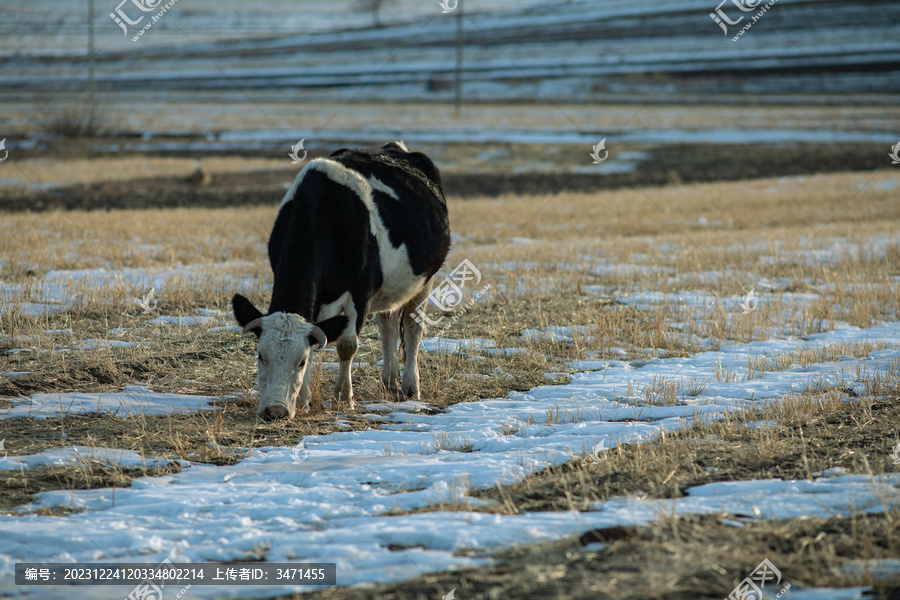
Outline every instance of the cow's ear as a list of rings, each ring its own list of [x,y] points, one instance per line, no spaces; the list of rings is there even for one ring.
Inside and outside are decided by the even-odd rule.
[[[232,301],[233,311],[237,321],[243,327],[255,320],[260,318],[264,315],[254,306],[250,300],[240,294],[234,294]],[[253,330],[258,337],[261,332],[261,328],[254,328]]]
[[[346,328],[349,322],[349,317],[342,315],[327,319],[316,324],[325,334],[328,341],[335,341]],[[313,336],[310,336],[310,344],[314,345],[318,343]]]

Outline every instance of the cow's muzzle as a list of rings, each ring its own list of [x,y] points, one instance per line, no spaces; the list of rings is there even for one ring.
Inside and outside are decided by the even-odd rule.
[[[265,420],[271,420],[287,418],[289,415],[288,409],[286,407],[279,405],[271,405],[262,409],[259,414]]]

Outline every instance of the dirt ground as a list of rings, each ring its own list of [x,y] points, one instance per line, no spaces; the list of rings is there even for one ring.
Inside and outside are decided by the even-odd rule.
[[[555,194],[563,192],[587,192],[642,186],[659,186],[682,183],[725,181],[844,171],[879,170],[887,165],[884,144],[860,143],[840,146],[802,144],[778,146],[687,144],[614,149],[607,161],[613,171],[599,175],[594,169],[585,147],[520,144],[456,145],[442,152],[452,164],[442,172],[447,197],[467,198],[510,194]],[[110,181],[100,181],[57,187],[38,184],[27,187],[0,187],[0,211],[35,211],[55,209],[99,209],[239,206],[278,204],[297,169],[285,160],[274,167],[211,174],[206,180],[201,176],[159,176]],[[20,153],[20,159],[44,157],[49,151],[62,159],[94,158],[100,163],[114,155],[91,153],[88,141],[74,141],[61,147],[37,149]],[[460,158],[479,153],[504,154],[504,161],[487,164],[476,172],[453,168]],[[628,150],[646,152],[648,156],[629,171],[615,168],[617,154]],[[166,155],[183,160],[189,166],[204,159],[200,154]],[[536,156],[548,158],[550,168],[527,169]],[[141,154],[131,157],[140,161]],[[310,152],[309,159],[318,156]],[[26,165],[25,173],[33,167]]]

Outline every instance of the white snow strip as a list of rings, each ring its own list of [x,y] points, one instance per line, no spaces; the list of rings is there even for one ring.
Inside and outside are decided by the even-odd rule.
[[[99,339],[95,339],[91,338],[73,346],[72,349],[95,350],[118,347],[129,347],[134,345],[134,343],[119,340]]]
[[[463,352],[473,352],[496,347],[496,343],[492,340],[480,338],[462,339],[454,339],[435,337],[423,339],[420,348],[423,351],[450,354],[457,354]]]
[[[170,316],[162,315],[149,320],[147,324],[154,325],[168,325],[189,326],[213,323],[218,323],[220,319],[210,316]]]
[[[190,466],[187,462],[178,460],[172,461],[164,459],[148,459],[131,450],[112,449],[103,447],[71,446],[70,447],[49,449],[33,455],[0,457],[0,470],[20,470],[61,466],[78,463],[85,460],[91,460],[101,462],[105,464],[114,464],[124,467],[147,467],[164,466],[170,462],[176,462],[185,466]],[[5,451],[14,450],[11,445],[6,444]]]
[[[21,400],[11,399],[15,404],[12,408],[0,409],[0,419],[27,417],[36,418],[55,418],[63,415],[105,413],[128,417],[139,415],[161,415],[176,412],[195,412],[203,410],[215,410],[213,397],[162,393],[153,392],[141,386],[126,386],[124,392],[108,393],[91,393],[81,392],[38,394]]]
[[[56,598],[59,588],[13,588],[8,578],[15,561],[108,561],[136,562],[237,560],[263,547],[268,561],[306,560],[337,563],[339,585],[403,579],[484,561],[453,554],[465,548],[497,551],[510,545],[548,541],[596,527],[646,523],[672,511],[737,513],[736,519],[845,515],[858,511],[875,512],[900,504],[900,475],[866,476],[830,472],[812,481],[721,482],[692,488],[686,497],[672,500],[613,498],[584,513],[533,513],[511,516],[482,513],[446,512],[385,516],[385,512],[462,499],[466,490],[511,483],[549,465],[559,464],[595,448],[648,440],[692,421],[768,401],[778,401],[810,385],[839,381],[851,388],[861,385],[857,378],[885,375],[900,356],[900,322],[864,329],[849,327],[799,340],[777,340],[730,346],[690,357],[632,361],[596,361],[603,370],[573,374],[570,385],[538,387],[527,393],[512,392],[505,397],[457,404],[438,414],[425,414],[413,407],[391,413],[394,422],[367,431],[346,431],[304,438],[297,448],[264,446],[233,466],[194,465],[178,474],[136,479],[128,489],[68,490],[40,494],[34,506],[76,506],[86,510],[65,519],[35,515],[0,516],[0,589],[15,590],[20,598]],[[770,356],[841,341],[853,343],[876,339],[890,347],[862,358],[765,373],[756,379],[717,382],[715,370],[746,368],[747,356]],[[675,380],[696,378],[708,384],[702,393],[671,406],[647,405],[645,397],[625,397],[629,385],[638,390],[658,379]],[[250,586],[237,589],[244,597],[265,597],[299,590],[288,586]],[[220,598],[222,589],[196,585],[191,591],[196,598]],[[76,586],[65,591],[72,600],[97,597],[92,589]],[[171,409],[172,395],[160,395],[159,401]],[[209,399],[195,398],[194,409]]]
[[[576,336],[583,339],[596,329],[594,326],[550,326],[537,329],[524,329],[520,334],[523,339],[529,341],[540,341],[544,340],[554,342],[573,342]]]

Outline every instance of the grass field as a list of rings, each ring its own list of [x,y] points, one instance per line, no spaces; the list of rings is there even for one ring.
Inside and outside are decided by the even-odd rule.
[[[446,270],[466,258],[479,268],[491,292],[460,318],[444,337],[485,339],[516,352],[424,352],[422,399],[436,409],[577,378],[577,361],[655,361],[772,339],[794,339],[852,326],[863,328],[900,319],[900,205],[896,200],[897,172],[883,170],[579,193],[449,199],[454,245]],[[27,504],[46,491],[129,486],[133,478],[178,472],[178,461],[232,465],[257,447],[292,446],[303,436],[380,427],[365,404],[390,400],[380,388],[377,328],[367,324],[353,375],[361,410],[349,415],[322,411],[287,422],[260,422],[255,415],[255,341],[230,328],[229,299],[236,290],[267,306],[271,279],[264,246],[277,209],[271,206],[4,213],[0,229],[0,409],[37,393],[118,392],[135,383],[162,392],[216,396],[220,411],[135,417],[94,414],[0,420],[0,436],[10,457],[70,446],[135,450],[148,459],[164,459],[157,466],[132,469],[92,460],[42,469],[0,471],[0,510],[9,514],[67,515],[78,509]],[[661,377],[621,393],[641,406],[683,406],[705,396],[710,385],[759,379],[766,374],[847,360],[846,381],[826,379],[767,403],[713,420],[699,420],[650,442],[620,444],[599,463],[586,454],[510,483],[470,492],[466,499],[433,504],[412,511],[462,511],[509,515],[548,511],[583,511],[614,498],[676,499],[693,486],[726,481],[814,479],[830,468],[873,477],[897,471],[889,456],[897,438],[900,360],[893,358],[877,373],[853,371],[853,362],[896,347],[886,341],[872,339],[756,357],[739,369],[717,368],[712,379]],[[603,530],[542,545],[517,545],[469,554],[494,558],[489,566],[422,575],[418,579],[312,594],[330,598],[432,598],[456,588],[458,598],[723,597],[766,556],[796,588],[874,585],[877,598],[896,598],[900,577],[875,578],[874,563],[900,556],[900,514],[889,496],[886,510],[821,518],[766,519],[752,514],[735,526],[735,515],[673,515],[645,526]],[[335,354],[328,351],[313,375],[314,394],[326,397],[333,383]],[[597,420],[561,405],[546,415],[547,424]],[[434,439],[436,449],[469,452],[465,437]],[[190,160],[152,167],[180,175]],[[511,436],[535,423],[511,422],[500,435]],[[759,297],[752,311],[740,310],[751,289]]]
[[[23,0],[5,3],[0,24],[0,215],[0,598],[88,600],[586,599],[900,600],[900,163],[898,3],[866,2],[865,9],[828,0],[733,4],[503,0],[354,0],[250,3],[236,0],[102,3]],[[356,409],[330,402],[338,365],[335,347],[318,352],[311,363],[312,411],[285,421],[259,419],[255,338],[237,327],[229,301],[236,292],[268,307],[273,283],[266,247],[279,202],[305,164],[339,149],[399,140],[438,164],[450,212],[453,245],[436,285],[464,264],[476,280],[463,282],[459,305],[433,317],[420,350],[421,401],[401,401],[381,386],[382,349],[375,324],[366,322],[352,369]],[[305,585],[282,578],[239,586],[55,585],[14,580],[20,563],[163,565],[167,561],[224,567],[335,564],[337,586]]]

